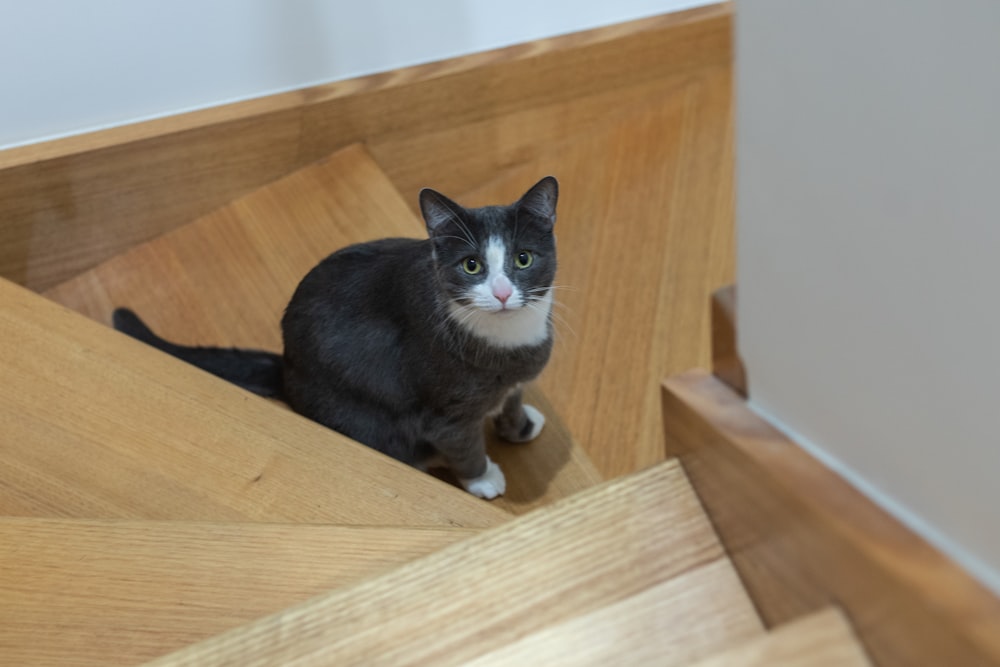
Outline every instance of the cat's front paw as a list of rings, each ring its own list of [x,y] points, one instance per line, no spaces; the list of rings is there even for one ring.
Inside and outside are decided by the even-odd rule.
[[[486,499],[492,499],[504,494],[506,487],[506,480],[500,467],[487,457],[486,461],[487,465],[486,470],[483,475],[472,479],[460,479],[461,484],[466,491],[478,497]]]
[[[545,416],[537,409],[532,405],[524,404],[523,409],[531,425],[531,429],[523,440],[528,441],[535,439],[541,432],[545,424]]]
[[[535,439],[543,429],[545,422],[545,417],[541,412],[531,405],[522,405],[516,417],[511,417],[506,414],[502,414],[495,418],[494,423],[497,435],[504,440],[515,443],[524,443]]]

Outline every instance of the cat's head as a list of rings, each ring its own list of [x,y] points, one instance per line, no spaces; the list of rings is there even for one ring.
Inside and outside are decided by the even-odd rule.
[[[557,180],[550,176],[541,180],[512,205],[465,208],[434,190],[424,189],[420,194],[420,205],[432,244],[439,281],[450,304],[450,316],[474,333],[500,346],[509,347],[538,343],[549,335],[548,322],[552,299],[551,288],[556,273],[556,250],[553,232],[558,194]]]

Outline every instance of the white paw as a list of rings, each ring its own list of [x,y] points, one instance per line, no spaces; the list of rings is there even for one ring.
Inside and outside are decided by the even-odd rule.
[[[479,477],[471,479],[459,479],[464,489],[470,493],[478,497],[486,499],[492,499],[504,493],[506,488],[506,480],[500,467],[487,457],[486,461],[487,465],[486,471]]]
[[[525,438],[526,442],[532,440],[538,436],[544,427],[545,421],[545,417],[539,410],[532,406],[525,404],[523,408],[527,416],[533,425],[533,428],[529,435]]]

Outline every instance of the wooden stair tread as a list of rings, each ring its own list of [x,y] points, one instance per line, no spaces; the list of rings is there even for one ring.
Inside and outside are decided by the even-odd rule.
[[[331,593],[191,647],[152,663],[160,665],[373,664],[456,665],[487,654],[523,637],[620,602],[679,575],[723,557],[722,549],[678,463],[669,461],[630,477],[611,481],[401,567],[385,575]]]
[[[287,521],[381,525],[430,525],[485,527],[502,522],[508,515],[496,508],[268,402],[8,282],[0,280],[0,366],[6,371],[0,392],[0,515],[45,517]]]
[[[280,317],[300,278],[330,252],[349,244],[386,236],[426,237],[425,229],[363,147],[355,145],[260,189],[188,225],[115,258],[74,279],[50,290],[46,295],[101,322],[109,322],[113,307],[128,305],[165,338],[184,343],[230,345],[281,350]],[[508,484],[506,496],[493,503],[517,514],[591,486],[602,480],[543,397],[532,387],[527,400],[540,404],[549,419],[541,437],[531,444],[510,446],[492,440],[489,453],[505,470]]]
[[[552,173],[560,179],[561,200],[556,226],[560,256],[557,297],[561,333],[550,363],[538,383],[599,471],[608,479],[640,469],[665,458],[658,390],[662,377],[710,364],[710,323],[705,305],[712,291],[734,278],[731,99],[731,73],[728,66],[699,72],[672,86],[649,84],[525,112],[461,128],[469,143],[517,145],[520,127],[553,127],[549,134],[563,141],[545,142],[524,160],[510,147],[510,168],[485,185],[466,191],[459,201],[470,206],[515,197],[536,174]],[[415,137],[412,152],[428,151],[442,136]],[[598,113],[608,120],[598,125],[591,116]]]
[[[377,575],[476,533],[471,529],[339,526],[330,525],[89,520],[0,518],[0,572],[4,572],[4,584],[0,589],[0,665],[86,665],[139,664],[335,588]]]
[[[662,667],[681,665],[764,634],[763,627],[728,558],[721,558],[653,586],[625,599],[528,635],[501,648],[465,663],[466,667],[486,667],[533,664],[551,666],[655,665]]]
[[[872,664],[855,636],[849,623],[839,610],[831,608],[814,613],[799,620],[780,626],[765,636],[749,641],[745,644],[693,664],[691,667],[867,667]]]

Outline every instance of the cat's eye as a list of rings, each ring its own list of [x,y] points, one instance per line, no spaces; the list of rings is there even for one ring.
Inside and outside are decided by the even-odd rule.
[[[463,260],[462,265],[463,270],[470,275],[474,275],[480,273],[482,269],[481,263],[474,257],[470,257]]]
[[[533,261],[533,257],[531,253],[527,251],[522,251],[515,257],[515,263],[518,268],[522,269],[526,269],[531,265]]]

